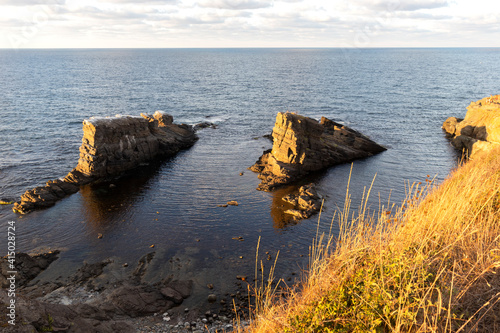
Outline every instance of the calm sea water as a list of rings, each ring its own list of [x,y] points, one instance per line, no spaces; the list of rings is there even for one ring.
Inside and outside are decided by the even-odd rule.
[[[26,190],[67,174],[77,163],[83,119],[93,116],[131,115],[158,110],[170,112],[176,121],[192,124],[207,120],[218,124],[218,129],[203,129],[195,146],[158,166],[143,170],[134,177],[114,182],[115,188],[104,185],[84,188],[51,208],[21,217],[12,213],[9,206],[0,206],[0,228],[6,230],[6,222],[14,220],[17,226],[17,250],[22,251],[44,248],[63,248],[62,258],[41,277],[47,279],[71,273],[85,260],[92,262],[112,257],[115,262],[115,274],[125,276],[129,271],[121,266],[124,262],[133,263],[145,253],[156,251],[153,268],[145,279],[153,281],[168,275],[195,280],[195,295],[189,302],[202,305],[208,292],[206,284],[213,283],[217,294],[233,289],[237,274],[253,275],[256,245],[260,236],[260,253],[269,251],[273,259],[279,254],[277,274],[285,279],[300,271],[307,263],[308,248],[316,232],[317,216],[293,225],[284,218],[280,196],[291,189],[270,193],[257,192],[258,176],[246,170],[272,143],[260,137],[271,132],[277,112],[290,110],[314,118],[325,116],[357,129],[390,149],[382,154],[354,163],[350,190],[356,205],[376,174],[370,204],[376,210],[379,200],[401,202],[405,194],[405,183],[424,180],[427,174],[443,179],[456,164],[457,157],[442,133],[441,124],[448,116],[464,116],[469,102],[500,92],[500,49],[368,49],[344,51],[339,49],[210,49],[110,50],[0,50],[0,197],[18,197]],[[350,165],[340,165],[313,177],[326,200],[321,230],[328,230],[333,213],[344,201]],[[220,208],[216,205],[237,199],[239,207]],[[0,237],[0,247],[6,252],[6,238]],[[241,235],[245,241],[233,240]],[[105,238],[96,239],[99,232]]]

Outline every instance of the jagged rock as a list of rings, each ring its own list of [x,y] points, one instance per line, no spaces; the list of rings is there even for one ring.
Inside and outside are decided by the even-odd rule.
[[[321,209],[321,199],[316,190],[313,183],[300,187],[298,193],[292,194],[288,194],[281,199],[295,206],[294,209],[290,209],[285,211],[286,214],[294,215],[294,220],[306,219],[310,217]]]
[[[269,191],[278,186],[290,183],[311,172],[320,170],[338,164],[369,156],[387,150],[360,133],[354,130],[323,117],[320,123],[314,119],[287,112],[283,113],[279,112],[277,116],[275,126],[273,130],[273,148],[264,152],[257,162],[249,170],[260,173],[259,177],[262,181],[258,188],[260,190]]]
[[[457,149],[463,152],[470,158],[479,151],[488,151],[500,143],[500,95],[484,98],[476,102],[471,102],[467,109],[468,110],[464,119],[452,117],[446,119],[442,126],[443,130],[446,132],[447,136],[451,138],[451,144]]]
[[[14,204],[13,211],[24,214],[33,210],[53,206],[58,200],[78,191],[80,186],[90,183],[118,177],[152,160],[162,157],[173,156],[181,150],[191,147],[197,139],[196,135],[192,127],[184,124],[179,125],[173,124],[173,117],[161,111],[157,111],[152,115],[143,114],[139,117],[118,115],[112,118],[91,118],[83,121],[83,135],[78,164],[65,178],[47,182],[45,186],[26,191],[21,197],[21,201]]]
[[[22,287],[32,280],[58,258],[60,251],[56,250],[51,252],[32,255],[25,253],[16,253],[14,265],[15,269],[12,269],[8,260],[10,258],[6,256],[0,259],[0,284],[2,288],[8,287],[9,283],[7,279],[9,271],[16,271],[16,287]]]
[[[213,123],[206,121],[199,123],[194,125],[193,128],[196,132],[197,131],[201,129],[208,128],[216,129],[217,127],[217,125]]]

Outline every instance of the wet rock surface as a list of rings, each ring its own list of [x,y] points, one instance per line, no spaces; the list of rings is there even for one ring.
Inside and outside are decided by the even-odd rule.
[[[196,142],[197,137],[192,126],[173,124],[173,116],[157,110],[153,115],[141,114],[141,116],[118,116],[111,118],[91,118],[83,121],[83,136],[78,164],[65,178],[48,181],[45,186],[41,186],[27,191],[21,196],[20,201],[14,204],[13,210],[18,213],[25,214],[33,210],[51,207],[59,200],[78,191],[81,185],[102,181],[119,177],[144,164],[157,159],[172,156],[182,150],[190,147]]]
[[[448,118],[443,123],[442,128],[450,139],[452,146],[469,157],[473,157],[478,151],[487,151],[500,144],[500,95],[494,95],[471,103],[467,108],[467,112],[464,119],[453,117]]]
[[[321,170],[337,164],[345,163],[358,159],[368,157],[386,150],[386,149],[355,130],[323,117],[320,122],[313,119],[289,112],[283,113],[279,112],[277,116],[273,132],[273,145],[272,149],[265,151],[256,163],[248,169],[258,173],[261,180],[257,190],[269,191],[279,186],[286,185],[299,179],[308,173]]]

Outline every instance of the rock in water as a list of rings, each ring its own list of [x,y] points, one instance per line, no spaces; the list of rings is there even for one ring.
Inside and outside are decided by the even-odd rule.
[[[310,217],[321,209],[321,199],[316,190],[315,185],[313,183],[299,187],[298,193],[287,195],[281,199],[295,206],[294,209],[290,209],[285,211],[286,214],[292,215],[294,220],[306,219]]]
[[[442,126],[443,129],[451,140],[451,144],[457,149],[463,152],[469,157],[473,156],[480,151],[487,151],[500,143],[500,95],[484,98],[476,102],[471,102],[467,109],[468,110],[464,119],[452,117],[446,119]]]
[[[21,197],[21,201],[16,203],[12,209],[16,212],[24,214],[33,210],[52,206],[57,201],[79,190],[79,186],[120,176],[127,172],[136,168],[143,164],[158,158],[173,156],[181,150],[191,147],[196,141],[197,137],[192,127],[184,124],[178,125],[173,123],[173,117],[161,111],[156,111],[153,115],[129,116],[118,115],[112,118],[94,117],[83,121],[83,136],[78,165],[63,179],[50,181],[44,186],[25,192]]]
[[[279,112],[277,116],[275,126],[273,130],[273,148],[265,152],[249,170],[260,173],[259,177],[262,181],[257,190],[269,191],[278,186],[290,183],[311,172],[320,170],[338,164],[344,163],[385,151],[386,149],[360,133],[346,126],[339,124],[324,117],[319,122],[311,118],[288,112],[284,113]]]

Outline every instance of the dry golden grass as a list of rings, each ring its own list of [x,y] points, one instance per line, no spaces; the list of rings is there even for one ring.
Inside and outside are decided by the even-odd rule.
[[[352,213],[349,192],[347,192],[345,206],[335,219],[341,226],[338,240],[326,235],[318,236],[312,247],[308,275],[299,290],[292,290],[285,301],[274,297],[270,285],[260,291],[258,309],[247,332],[500,332],[500,150],[477,157],[459,167],[438,187],[429,179],[423,184],[414,184],[407,187],[407,199],[401,207],[382,207],[378,213],[367,211],[365,199],[357,211]],[[371,193],[368,188],[365,198]]]

